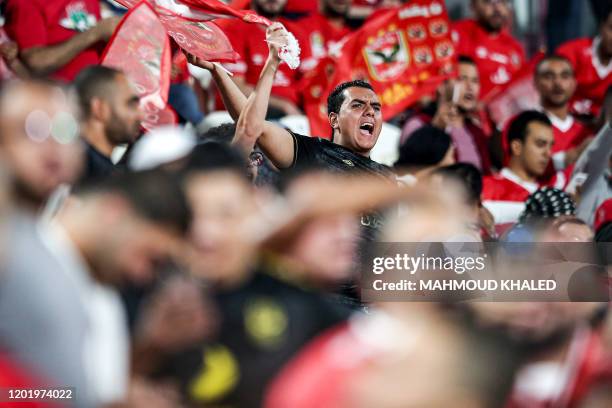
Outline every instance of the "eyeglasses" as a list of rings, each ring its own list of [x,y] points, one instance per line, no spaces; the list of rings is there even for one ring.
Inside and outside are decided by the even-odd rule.
[[[51,117],[47,112],[40,110],[34,110],[27,116],[24,124],[25,132],[30,139],[36,142],[43,142],[51,137],[57,142],[61,144],[69,144],[78,140],[79,126],[74,116],[68,112],[59,112]]]

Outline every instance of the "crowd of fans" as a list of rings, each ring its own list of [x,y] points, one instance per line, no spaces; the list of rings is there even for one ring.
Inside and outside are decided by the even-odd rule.
[[[341,49],[342,39],[366,22],[407,3],[399,0],[258,0],[232,2],[275,21],[269,28],[229,19],[218,22],[240,59],[222,64],[197,58],[174,45],[170,102],[181,124],[143,132],[141,103],[125,72],[99,64],[104,49],[126,9],[116,2],[93,0],[0,0],[4,20],[0,38],[0,333],[0,406],[155,407],[426,407],[595,408],[612,406],[612,321],[608,296],[583,302],[365,302],[360,293],[361,264],[376,242],[421,242],[463,239],[479,242],[522,243],[608,243],[612,238],[612,11],[610,3],[593,1],[598,23],[595,38],[575,39],[537,59],[531,73],[540,104],[497,124],[489,114],[486,96],[529,67],[523,45],[511,35],[512,7],[510,0],[471,0],[473,18],[452,23],[457,57],[456,75],[387,124],[398,133],[393,163],[379,163],[371,153],[383,135],[382,105],[372,86],[365,80],[344,81],[327,96],[330,135],[309,135],[304,123],[303,84],[322,58]],[[5,390],[71,387],[72,400],[14,402],[7,399]],[[302,49],[300,69],[292,70],[280,60],[279,51],[289,41],[285,28],[295,35]],[[609,294],[610,282],[605,273],[600,286]],[[604,245],[604,266],[608,267],[610,247]]]

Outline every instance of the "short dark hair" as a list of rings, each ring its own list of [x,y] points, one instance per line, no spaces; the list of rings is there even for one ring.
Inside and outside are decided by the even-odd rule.
[[[508,128],[507,137],[508,145],[510,145],[512,141],[517,140],[524,142],[527,135],[527,130],[530,123],[535,122],[540,123],[549,127],[553,127],[550,120],[544,113],[533,110],[528,110],[522,112],[513,118]]]
[[[210,128],[205,132],[198,134],[198,141],[201,143],[212,141],[223,143],[229,143],[232,141],[236,131],[236,123],[225,123],[218,126]]]
[[[477,65],[474,59],[468,56],[464,55],[459,55],[458,58],[458,63],[462,63],[474,65]]]
[[[430,125],[426,125],[414,131],[400,147],[399,157],[394,166],[424,166],[437,164],[442,160],[453,142],[451,138],[445,131]]]
[[[193,217],[178,175],[159,169],[136,172],[130,172],[122,173],[82,186],[75,194],[85,196],[94,194],[105,193],[117,194],[126,200],[137,214],[153,222],[173,229],[185,235]]]
[[[122,72],[113,68],[100,65],[93,65],[81,70],[73,82],[78,99],[80,109],[84,118],[90,117],[90,104],[93,98],[103,98],[109,94],[109,88]]]
[[[598,26],[605,24],[609,17],[612,12],[612,5],[607,1],[591,1],[591,3],[594,13]]]
[[[564,56],[557,54],[549,54],[544,57],[539,61],[538,62],[533,73],[537,76],[539,73],[542,65],[547,62],[554,61],[559,61],[567,63],[574,72],[574,67],[572,63],[569,59]]]
[[[196,146],[188,157],[186,164],[183,170],[183,174],[202,173],[217,171],[228,171],[244,177],[248,182],[247,167],[247,163],[246,159],[239,150],[227,143],[212,141],[207,141]]]
[[[435,173],[440,175],[444,178],[448,178],[457,182],[464,186],[470,203],[475,204],[479,203],[483,187],[482,174],[480,170],[477,167],[470,163],[457,163],[452,165],[439,168]]]
[[[368,89],[374,91],[374,89],[371,84],[366,81],[362,80],[354,80],[352,81],[342,83],[335,88],[329,95],[327,100],[328,108],[328,115],[332,113],[339,113],[342,104],[345,98],[342,92],[347,89],[352,87],[356,87]]]

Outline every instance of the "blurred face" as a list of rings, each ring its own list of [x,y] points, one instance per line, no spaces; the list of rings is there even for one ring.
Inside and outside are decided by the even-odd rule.
[[[350,0],[323,0],[323,8],[324,14],[334,16],[344,16],[347,14],[350,4]]]
[[[578,319],[575,313],[568,314],[563,303],[543,302],[474,302],[469,305],[470,309],[476,314],[479,323],[484,327],[501,329],[508,336],[516,341],[527,345],[531,344],[542,343],[556,335],[566,332],[572,327]]]
[[[551,152],[554,140],[552,127],[536,122],[531,122],[527,128],[527,134],[524,142],[513,140],[512,145],[513,155],[517,156],[521,165],[529,175],[536,177],[543,175],[549,163],[551,156]]]
[[[612,56],[612,13],[609,13],[607,20],[600,26],[600,32],[601,40],[600,53],[608,57]]]
[[[20,85],[5,96],[11,101],[0,115],[0,125],[1,131],[0,146],[2,158],[11,174],[18,194],[22,198],[37,204],[44,202],[51,192],[62,183],[73,183],[80,172],[83,160],[82,146],[78,142],[76,121],[66,96],[60,89],[38,84]]]
[[[535,84],[541,99],[541,102],[544,107],[562,107],[568,104],[576,88],[576,82],[572,68],[569,62],[561,60],[548,60],[541,64],[535,78]]]
[[[358,221],[353,216],[345,215],[337,215],[312,221],[303,229],[291,251],[291,256],[306,268],[308,277],[320,283],[327,284],[339,283],[348,280],[355,262],[356,250],[359,233]]]
[[[571,222],[565,222],[558,228],[559,242],[593,242],[594,236],[593,232],[589,226],[587,225]]]
[[[128,144],[135,142],[140,134],[140,128],[143,115],[139,105],[140,101],[138,96],[125,75],[121,74],[117,76],[112,98],[109,104],[110,112],[105,123],[107,136],[109,140],[113,145]]]
[[[255,207],[252,189],[245,180],[230,172],[214,172],[207,174],[194,175],[188,183],[188,189],[187,193],[194,217],[190,234],[191,241],[195,248],[194,261],[192,265],[194,272],[203,277],[219,282],[239,280],[249,272],[250,263],[255,253],[255,246],[249,237],[249,227],[248,222],[254,211]]]
[[[459,99],[458,105],[464,112],[474,112],[478,106],[478,100],[480,93],[480,85],[479,74],[476,65],[467,63],[460,63],[458,66],[458,82],[461,88],[461,93]]]
[[[382,127],[382,122],[381,104],[375,92],[367,88],[355,87],[344,89],[344,101],[341,106],[338,115],[334,113],[330,114],[330,122],[335,133],[335,141],[339,144],[349,149],[358,154],[367,156],[376,143]]]
[[[269,18],[271,17],[275,17],[282,13],[288,0],[254,0],[253,4],[255,11],[264,16]]]
[[[509,0],[473,0],[472,6],[477,20],[489,31],[498,32],[508,24],[510,17],[510,5]]]
[[[87,217],[80,221],[93,225],[94,235],[91,240],[92,244],[83,250],[85,256],[96,272],[98,279],[104,283],[120,287],[128,282],[139,285],[146,284],[152,280],[158,266],[172,257],[183,247],[181,239],[170,229],[146,219],[139,215],[127,204],[121,199],[111,198],[105,197],[97,202],[96,206],[89,211]]]

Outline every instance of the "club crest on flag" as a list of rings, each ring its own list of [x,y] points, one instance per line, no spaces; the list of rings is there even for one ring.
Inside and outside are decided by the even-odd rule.
[[[437,44],[436,43],[435,49],[435,53],[438,60],[446,60],[452,57],[454,53],[454,47],[451,41],[444,41]]]
[[[431,22],[430,21],[429,27],[430,35],[435,38],[443,36],[447,34],[448,32],[448,26],[447,22],[443,19],[437,19]]]
[[[387,32],[381,31],[377,37],[372,37],[368,38],[367,45],[363,49],[364,56],[366,60],[370,75],[375,79],[382,82],[391,81],[400,77],[405,70],[410,64],[410,60],[407,43],[403,32],[391,26]]]
[[[421,24],[416,24],[408,27],[408,30],[407,30],[409,38],[412,41],[421,41],[425,39],[426,37],[426,32],[424,26]]]
[[[414,57],[415,63],[419,66],[430,65],[433,61],[433,56],[430,48],[426,46],[421,46],[423,47],[418,47],[414,49]]]

